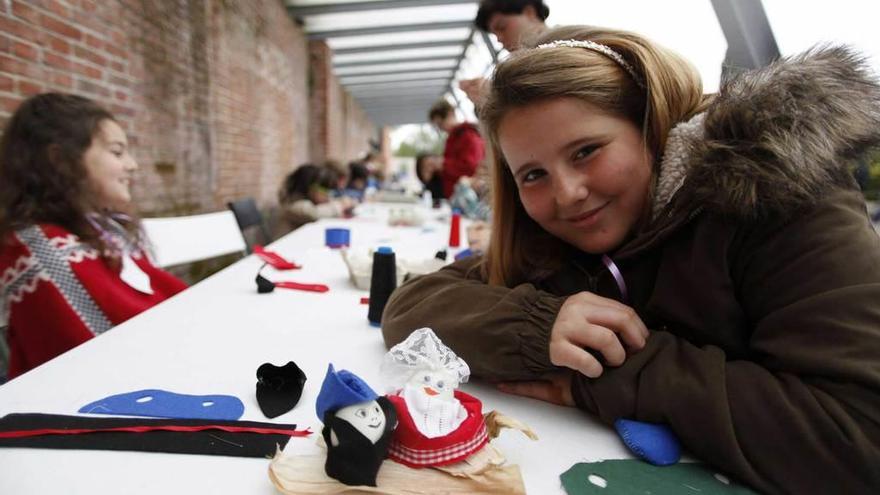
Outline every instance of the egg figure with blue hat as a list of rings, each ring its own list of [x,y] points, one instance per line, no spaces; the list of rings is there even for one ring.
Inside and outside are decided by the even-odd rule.
[[[379,396],[366,382],[348,370],[336,370],[330,363],[316,402],[316,414],[324,424],[322,434],[327,447],[327,458],[325,464],[325,471],[327,475],[347,485],[357,485],[376,486],[376,476],[387,454],[392,433],[397,424],[396,411],[387,398]]]

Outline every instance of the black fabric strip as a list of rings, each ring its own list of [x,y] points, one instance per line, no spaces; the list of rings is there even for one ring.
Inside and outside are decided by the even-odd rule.
[[[235,433],[213,430],[197,432],[182,432],[156,431],[143,433],[123,432],[97,432],[72,435],[51,435],[21,438],[0,438],[0,447],[135,451],[244,457],[273,457],[277,448],[283,449],[291,436],[281,434]],[[294,430],[297,425],[246,421],[201,420],[191,419],[157,419],[88,417],[31,413],[14,413],[0,418],[0,431],[12,431],[46,429],[90,429],[113,428],[149,425],[175,425],[186,426],[219,425],[261,428],[282,428]]]

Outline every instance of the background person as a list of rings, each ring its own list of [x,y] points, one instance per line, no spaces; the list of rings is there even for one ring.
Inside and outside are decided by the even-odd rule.
[[[130,185],[137,167],[124,132],[111,113],[89,99],[69,94],[45,93],[23,101],[6,126],[0,145],[0,271],[4,298],[9,304],[8,342],[10,349],[9,377],[15,377],[104,332],[185,289],[185,283],[154,266],[147,255],[147,242],[132,211]]]
[[[279,204],[281,208],[281,217],[289,231],[298,228],[306,223],[312,222],[322,218],[329,218],[342,217],[349,214],[356,204],[356,200],[346,196],[331,199],[331,193],[338,185],[337,174],[327,166],[321,167],[311,164],[303,164],[287,176],[279,192]]]
[[[485,155],[485,145],[477,127],[473,124],[459,121],[452,106],[443,98],[433,105],[429,112],[429,119],[432,124],[447,134],[444,150],[441,176],[443,185],[443,197],[448,199],[452,195],[455,185],[459,178],[465,176],[469,177],[474,175]]]
[[[442,173],[443,163],[443,157],[433,154],[421,154],[417,156],[415,165],[417,177],[424,186],[424,190],[430,192],[435,203],[438,204],[443,197]]]
[[[522,46],[523,41],[536,37],[546,29],[545,21],[549,14],[549,9],[542,0],[483,0],[480,5],[475,20],[476,27],[484,32],[493,34],[507,51],[514,52]],[[483,96],[487,91],[485,78],[475,78],[460,81],[459,85],[476,107],[482,106]]]

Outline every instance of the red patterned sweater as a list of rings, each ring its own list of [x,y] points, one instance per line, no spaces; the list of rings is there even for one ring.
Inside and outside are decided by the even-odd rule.
[[[149,278],[153,294],[142,292],[128,285],[120,276],[120,269],[114,269],[92,246],[80,242],[79,238],[63,228],[53,225],[35,225],[13,233],[8,244],[0,248],[0,282],[3,303],[7,305],[9,321],[7,339],[10,349],[9,378],[15,377],[110,329],[186,288],[184,283],[172,275],[155,267],[140,248],[128,249],[131,259]]]

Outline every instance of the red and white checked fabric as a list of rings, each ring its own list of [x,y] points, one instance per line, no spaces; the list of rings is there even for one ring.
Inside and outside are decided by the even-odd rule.
[[[488,434],[482,414],[482,405],[479,400],[461,391],[455,391],[455,396],[467,410],[468,416],[456,430],[449,434],[441,437],[429,438],[418,431],[402,397],[398,395],[391,395],[387,397],[395,407],[398,418],[398,426],[395,430],[389,448],[389,458],[395,461],[413,468],[447,465],[464,459],[484,447],[488,440]]]
[[[464,459],[482,448],[488,442],[488,434],[485,424],[482,424],[476,436],[469,440],[443,448],[432,450],[420,450],[408,448],[397,442],[392,441],[389,447],[389,457],[393,460],[412,467],[418,467],[439,466],[453,463]]]

